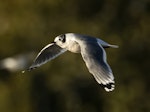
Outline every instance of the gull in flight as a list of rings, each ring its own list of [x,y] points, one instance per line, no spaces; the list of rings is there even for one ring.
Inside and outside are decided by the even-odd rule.
[[[67,33],[58,36],[53,40],[55,41],[51,43],[44,47],[39,53],[35,59],[33,63],[29,68],[28,70],[31,70],[38,67],[55,58],[61,54],[67,51],[70,51],[74,53],[81,53],[81,55],[89,71],[94,77],[97,82],[102,85],[107,92],[112,91],[113,91],[115,87],[114,83],[114,77],[111,69],[107,62],[106,58],[106,54],[104,48],[118,48],[118,46],[116,45],[112,45],[98,38],[93,37],[85,35],[78,34],[72,33]]]

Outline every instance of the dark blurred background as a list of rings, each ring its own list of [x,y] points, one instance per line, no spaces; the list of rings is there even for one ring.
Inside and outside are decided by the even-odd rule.
[[[0,112],[150,112],[150,75],[149,71],[150,55],[150,0],[1,0],[0,3],[0,69]],[[69,52],[66,53],[37,69],[30,72],[21,73],[21,71],[25,69],[30,65],[37,54],[43,47],[51,42],[56,36],[67,32],[71,32],[89,35],[98,37],[110,43],[119,45],[119,49],[106,49],[108,60],[108,62],[112,68],[115,77],[116,87],[114,91],[109,93],[105,92],[103,88],[99,86],[87,69],[80,55],[81,54],[73,54]]]

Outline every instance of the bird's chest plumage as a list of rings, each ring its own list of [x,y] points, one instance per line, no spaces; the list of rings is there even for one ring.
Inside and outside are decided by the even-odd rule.
[[[74,41],[72,41],[68,44],[67,49],[68,50],[74,53],[80,53],[81,49],[80,51],[80,47],[78,43]]]

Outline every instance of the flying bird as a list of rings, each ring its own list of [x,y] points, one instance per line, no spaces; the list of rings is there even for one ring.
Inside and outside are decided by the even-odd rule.
[[[72,33],[65,33],[67,34],[62,34],[56,37],[55,36],[54,42],[51,43],[44,47],[39,53],[35,59],[32,65],[28,68],[29,71],[38,67],[55,58],[61,54],[67,51],[70,51],[74,53],[81,53],[81,55],[89,71],[94,77],[97,82],[102,85],[107,92],[112,91],[113,91],[115,87],[114,83],[115,83],[113,74],[111,69],[107,62],[106,58],[106,54],[104,48],[118,48],[118,46],[116,45],[112,45],[98,38],[97,38],[90,36]]]

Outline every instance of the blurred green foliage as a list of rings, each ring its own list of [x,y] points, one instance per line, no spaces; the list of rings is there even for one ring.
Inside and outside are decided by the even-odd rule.
[[[36,51],[36,53],[47,44],[53,41],[54,37],[62,33],[71,32],[79,33],[99,37],[107,42],[120,45],[119,49],[107,49],[108,62],[111,66],[114,73],[116,83],[116,87],[115,91],[108,93],[101,88],[90,74],[85,66],[80,54],[73,54],[68,52],[53,60],[47,64],[31,72],[27,72],[23,75],[20,71],[13,73],[6,71],[0,71],[0,112],[101,112],[150,112],[150,76],[149,72],[150,54],[150,4],[149,0],[0,0],[0,59],[22,53],[32,51]]]

